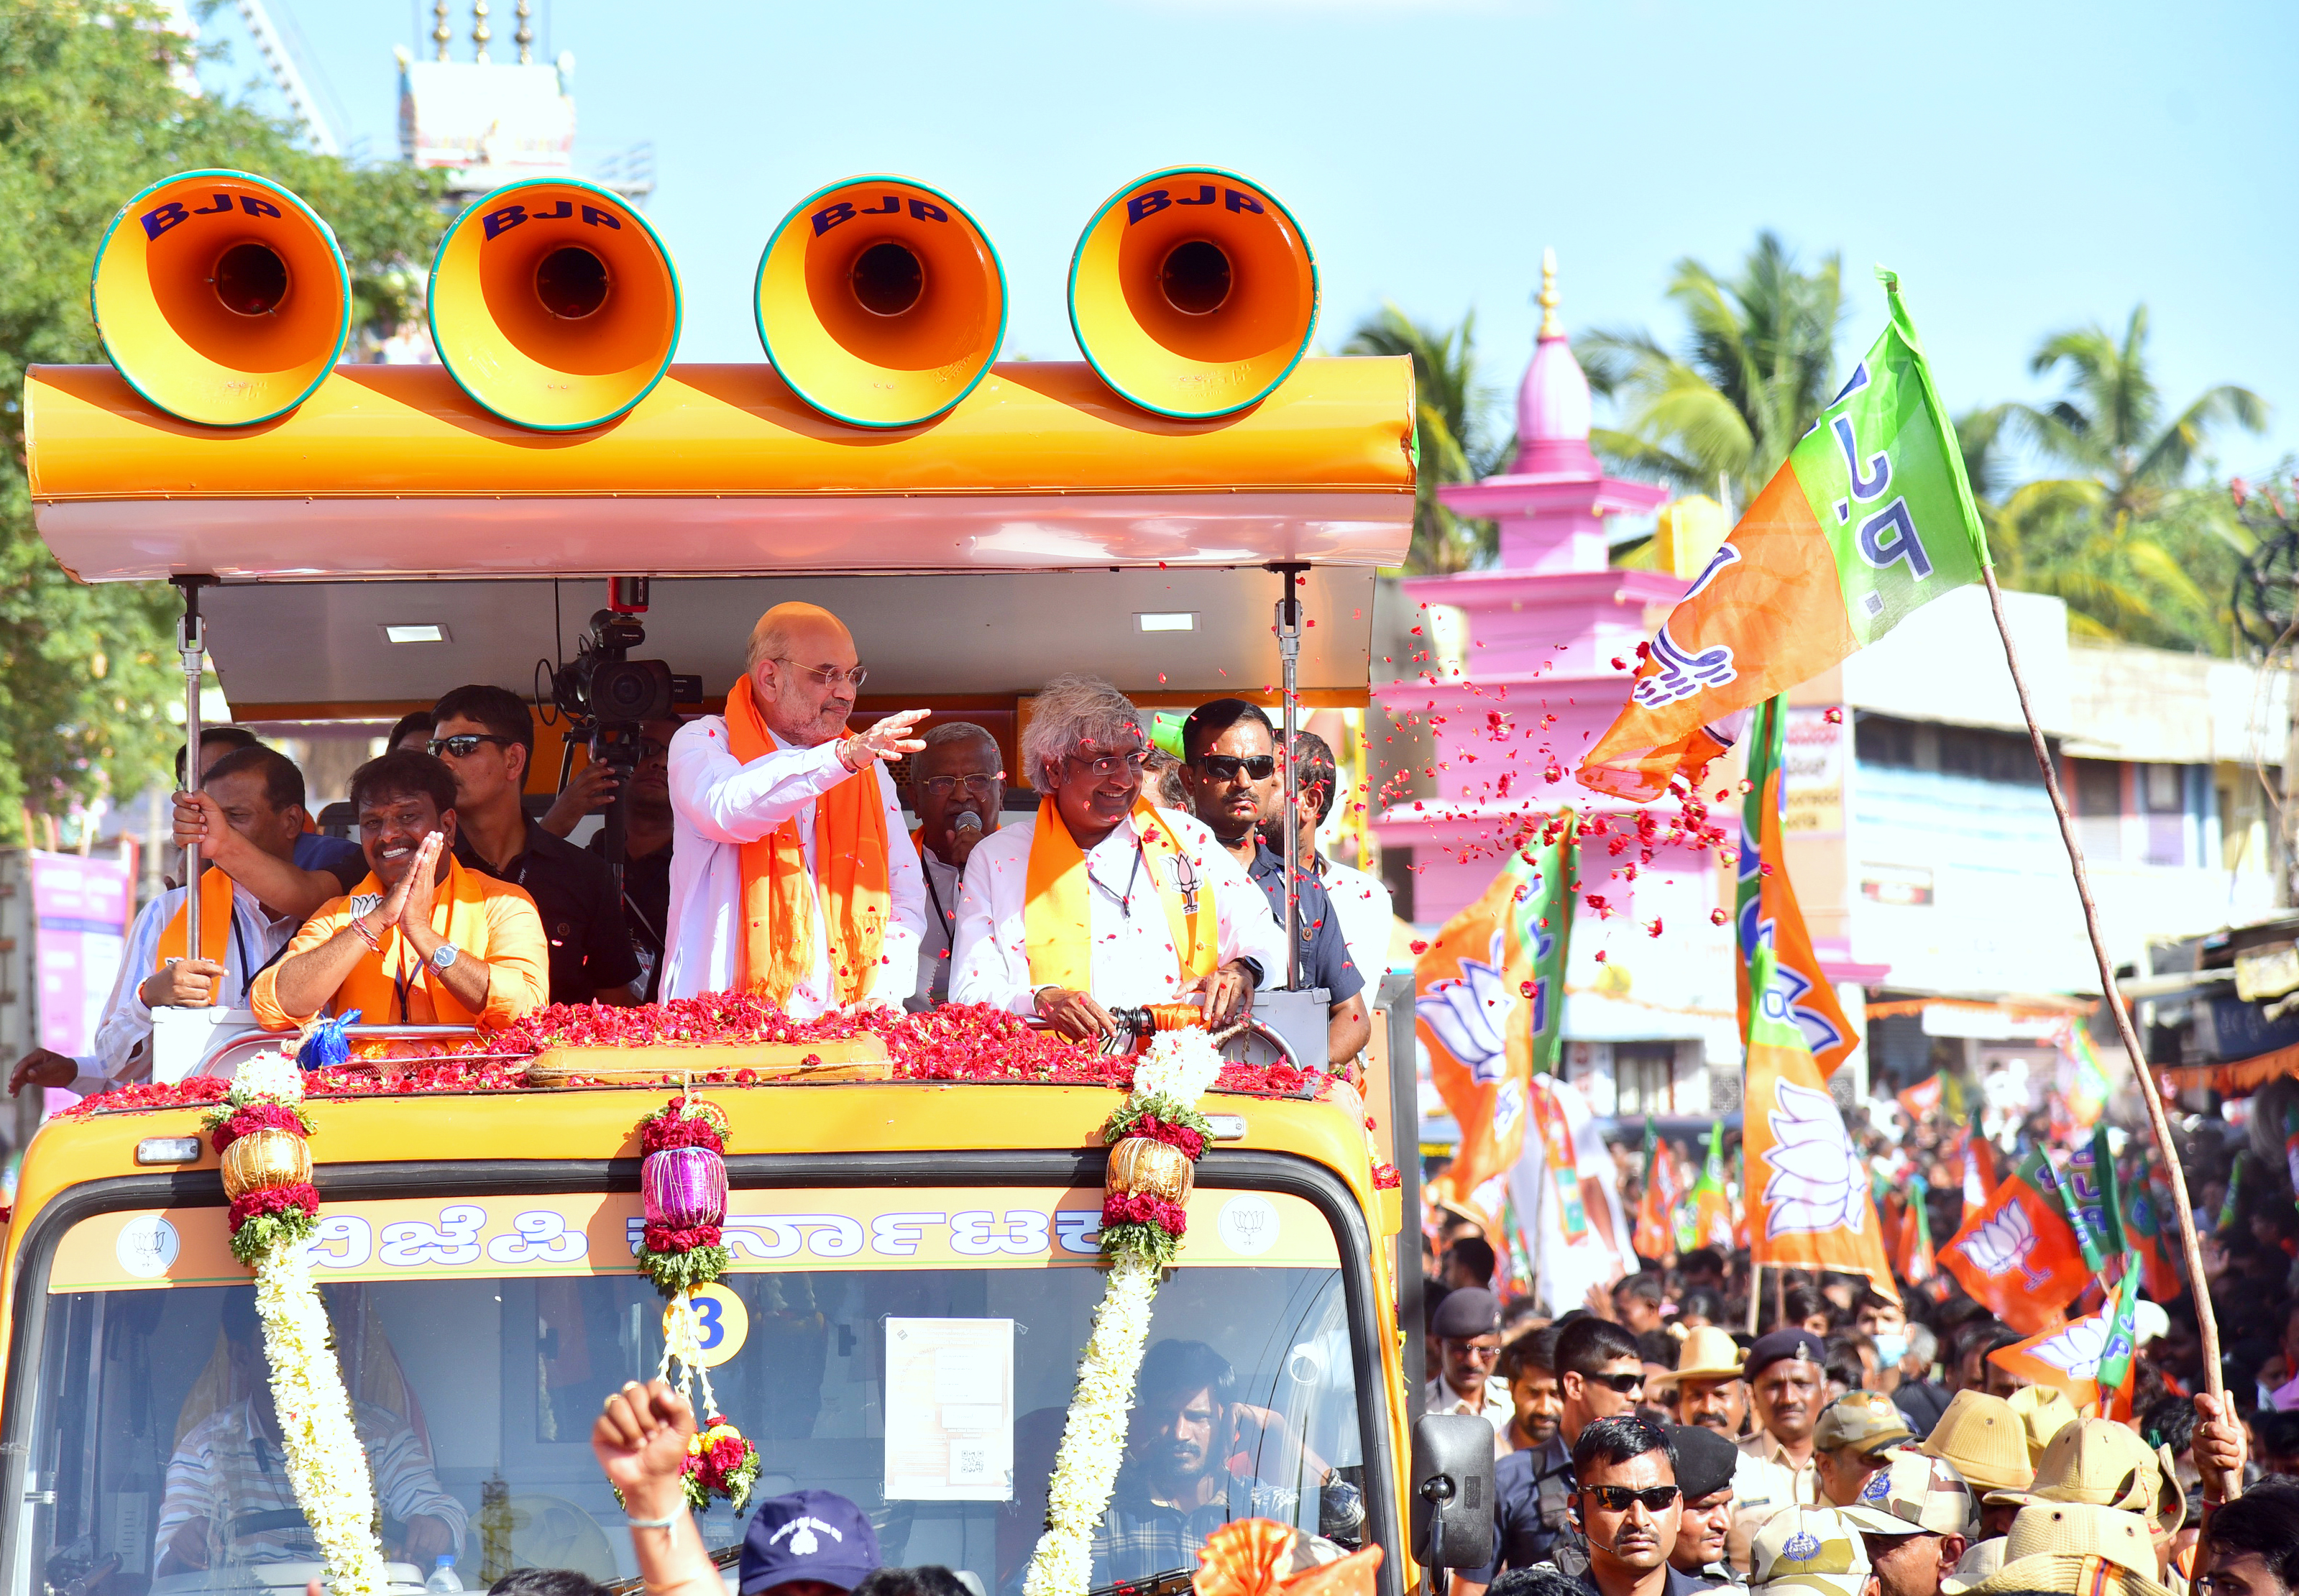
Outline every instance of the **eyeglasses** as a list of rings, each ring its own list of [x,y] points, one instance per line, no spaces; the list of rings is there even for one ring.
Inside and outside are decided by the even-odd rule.
[[[777,655],[775,661],[790,665],[794,671],[813,678],[818,685],[826,688],[834,686],[842,680],[856,689],[862,686],[867,676],[867,669],[859,665],[843,672],[832,666],[807,666]]]
[[[1584,1380],[1592,1384],[1602,1385],[1619,1394],[1626,1395],[1637,1391],[1643,1385],[1646,1377],[1641,1371],[1633,1373],[1621,1372],[1607,1374],[1599,1373],[1584,1376]]]
[[[927,793],[937,798],[946,800],[962,790],[967,796],[985,796],[995,791],[1005,775],[1001,770],[994,775],[941,776],[925,778],[920,784]]]
[[[1065,762],[1083,767],[1097,779],[1107,779],[1123,773],[1130,777],[1139,776],[1143,768],[1146,757],[1144,751],[1136,750],[1122,755],[1104,755],[1090,759],[1080,756],[1065,756]]]
[[[1681,1493],[1678,1485],[1667,1484],[1640,1490],[1612,1485],[1594,1485],[1582,1488],[1601,1505],[1610,1511],[1625,1512],[1634,1504],[1640,1504],[1651,1512],[1661,1513],[1678,1501]]]
[[[436,758],[446,754],[461,759],[472,756],[482,744],[490,744],[504,747],[513,745],[517,739],[486,734],[467,734],[441,738],[433,738],[427,744],[429,753]]]
[[[1255,781],[1267,780],[1275,773],[1276,761],[1274,755],[1237,756],[1208,754],[1199,756],[1193,761],[1203,773],[1213,780],[1228,782],[1237,780],[1241,773],[1246,778]]]
[[[1481,1347],[1472,1343],[1456,1342],[1453,1347],[1457,1354],[1466,1360],[1481,1363],[1497,1361],[1502,1350],[1498,1347]]]

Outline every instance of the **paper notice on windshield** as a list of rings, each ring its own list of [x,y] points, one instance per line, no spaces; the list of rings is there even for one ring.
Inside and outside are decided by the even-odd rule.
[[[1011,1499],[1014,1412],[1013,1374],[1014,1321],[1007,1318],[887,1318],[884,1423],[885,1456],[883,1496],[886,1500],[1005,1501]]]

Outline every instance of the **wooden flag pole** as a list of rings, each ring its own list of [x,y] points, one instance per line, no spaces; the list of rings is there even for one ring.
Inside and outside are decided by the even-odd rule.
[[[2015,691],[2066,852],[2104,991],[2148,1112],[2153,1135],[2168,1171],[2200,1332],[2205,1384],[2214,1398],[2222,1397],[2220,1344],[2189,1196],[2160,1093],[2151,1076],[2139,1039],[2121,993],[2091,893],[2083,853],[2075,834],[2069,808],[2042,732],[2038,725],[2003,608],[2000,590],[1990,565],[1982,564],[1981,572]]]

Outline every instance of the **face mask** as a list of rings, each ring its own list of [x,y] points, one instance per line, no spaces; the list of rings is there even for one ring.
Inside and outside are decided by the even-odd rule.
[[[1907,1339],[1905,1333],[1887,1332],[1879,1331],[1873,1337],[1880,1367],[1885,1369],[1896,1368],[1907,1352]]]

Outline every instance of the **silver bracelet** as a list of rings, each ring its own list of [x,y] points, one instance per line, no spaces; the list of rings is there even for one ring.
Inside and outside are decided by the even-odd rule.
[[[670,1530],[685,1515],[685,1509],[670,1516],[660,1518],[639,1518],[627,1516],[627,1525],[632,1528]]]

